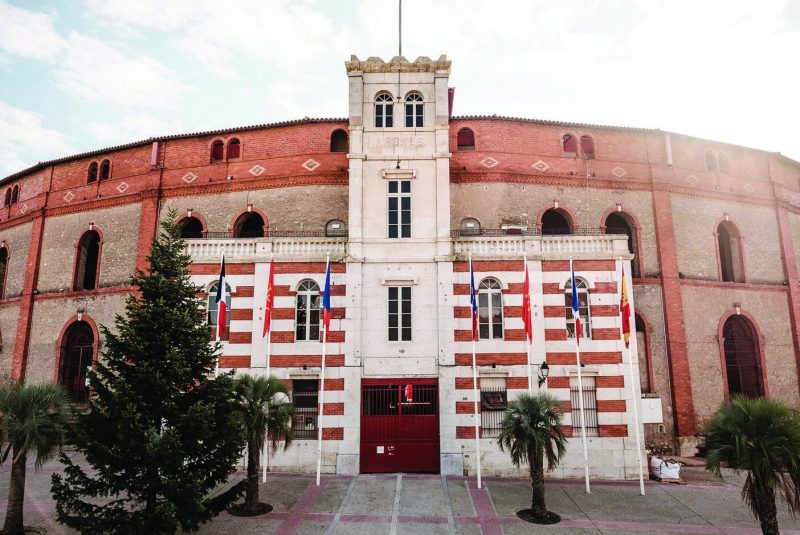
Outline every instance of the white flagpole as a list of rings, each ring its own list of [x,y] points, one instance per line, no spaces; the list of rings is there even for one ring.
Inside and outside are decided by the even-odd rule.
[[[271,344],[271,333],[272,329],[271,316],[272,308],[264,312],[269,314],[270,318],[269,329],[267,332],[267,346],[265,368],[267,378],[269,378],[270,374]],[[266,483],[268,454],[267,449],[267,443],[264,446],[264,456],[265,461],[262,467],[262,483]],[[274,284],[274,275],[272,272],[274,269],[274,261],[271,260],[270,265],[270,273],[268,277],[268,285],[267,292],[270,293],[269,280],[272,279]],[[274,295],[273,297],[273,303],[274,301]]]
[[[528,336],[528,332],[525,333],[526,351],[527,372],[528,378],[528,391],[529,395],[532,394],[532,385],[533,381],[531,363],[531,344]],[[531,309],[527,311],[528,316],[526,319],[532,333],[532,306]],[[524,265],[524,277],[528,277],[527,256],[525,252],[523,261]],[[530,280],[528,280],[528,295],[523,297],[523,303],[526,298],[530,304]],[[525,312],[524,307],[523,308],[523,312]]]
[[[626,349],[629,366],[629,370],[632,398],[632,409],[634,417],[634,431],[636,435],[637,460],[639,469],[640,495],[645,496],[644,478],[641,439],[640,433],[639,416],[637,400],[637,392],[635,380],[632,353],[629,344]],[[624,277],[621,277],[621,285],[625,283]],[[635,337],[635,327],[630,331]],[[622,258],[620,258],[620,265],[622,265]],[[628,292],[627,296],[631,296],[631,292]],[[629,313],[629,326],[631,317]]]
[[[324,409],[324,387],[325,375],[326,353],[327,331],[325,323],[323,320],[322,336],[323,340],[321,366],[321,371],[319,387],[319,410],[317,418],[318,436],[317,468],[316,477],[316,486],[320,486],[321,470],[322,442],[322,420]],[[328,269],[330,258],[328,253],[326,261],[326,275]],[[324,314],[322,302],[320,308],[320,313]]]
[[[472,339],[472,361],[473,383],[474,405],[474,422],[475,434],[476,456],[477,478],[477,488],[482,489],[481,466],[480,437],[480,414],[478,410],[479,396],[479,392],[477,376],[475,334],[472,330],[471,325]],[[470,292],[474,291],[473,285],[474,277],[472,261],[472,252],[469,256],[470,270]],[[469,299],[478,299],[473,294]],[[470,303],[470,309],[473,314],[472,303]],[[476,321],[474,318],[472,321]]]
[[[581,362],[579,340],[577,330],[575,330],[576,353],[577,365],[577,370],[579,397],[579,407],[581,423],[581,435],[584,461],[585,483],[585,487],[586,493],[591,493],[590,487],[588,463],[588,455],[586,434],[585,421],[585,415],[582,383]],[[574,278],[573,260],[570,257],[570,267],[571,279]],[[577,284],[571,291],[577,292]]]
[[[220,318],[220,312],[219,303],[217,303],[217,317],[215,337],[215,340],[218,344],[220,341],[220,324],[219,326]],[[215,370],[214,374],[215,378],[218,376],[219,370],[219,364],[220,356],[218,355],[215,362]],[[225,288],[222,288],[223,303],[225,300]],[[224,263],[224,253],[221,260],[221,270]],[[227,284],[226,280],[222,280],[223,284]],[[227,315],[227,308],[226,313]]]

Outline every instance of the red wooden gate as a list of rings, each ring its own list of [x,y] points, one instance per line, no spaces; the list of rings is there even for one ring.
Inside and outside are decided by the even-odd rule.
[[[361,447],[360,466],[361,473],[394,472],[412,472],[439,473],[438,379],[362,379]]]

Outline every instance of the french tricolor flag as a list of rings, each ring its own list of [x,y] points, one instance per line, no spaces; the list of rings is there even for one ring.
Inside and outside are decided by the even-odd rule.
[[[582,332],[579,305],[579,298],[575,280],[574,270],[571,264],[571,278],[572,300],[572,312],[575,328],[575,334],[576,344],[579,345]]]
[[[217,307],[217,338],[222,339],[226,329],[227,317],[227,284],[225,272],[225,265],[224,254],[222,257],[220,273],[217,287],[217,291],[215,300]]]
[[[473,341],[478,339],[478,308],[474,276],[472,257],[470,256],[469,260],[470,274],[470,293],[471,299],[470,303],[471,305],[472,327],[472,339]]]
[[[327,341],[329,336],[331,313],[331,308],[330,299],[331,295],[330,286],[330,262],[328,258],[326,269],[326,273],[322,305],[324,333],[324,340]]]

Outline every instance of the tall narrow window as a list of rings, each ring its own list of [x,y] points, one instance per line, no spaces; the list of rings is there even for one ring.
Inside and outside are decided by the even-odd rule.
[[[237,138],[233,138],[228,142],[227,157],[228,160],[234,160],[240,158],[241,150],[241,143]]]
[[[724,347],[728,395],[739,395],[750,397],[758,397],[763,395],[764,391],[762,383],[755,335],[754,330],[747,319],[738,315],[730,317],[723,326]]]
[[[586,436],[598,436],[598,423],[597,406],[596,383],[595,377],[584,375],[582,378],[582,388],[584,411],[586,422],[585,428]],[[581,432],[580,392],[579,391],[577,377],[570,377],[570,384],[571,415],[573,432],[573,436],[579,437]]]
[[[728,158],[725,153],[719,153],[718,158],[718,168],[720,173],[729,174],[730,172],[730,167]]]
[[[217,140],[212,143],[211,149],[211,162],[219,162],[224,160],[224,142],[221,140]]]
[[[649,348],[647,344],[647,337],[645,324],[642,318],[636,313],[635,318],[636,339],[637,345],[641,393],[648,393],[653,392],[653,386],[650,379],[650,370],[651,366],[650,359]]]
[[[393,286],[388,288],[388,337],[389,341],[411,341],[411,287],[397,287]]]
[[[103,181],[104,180],[108,180],[110,177],[110,160],[105,159],[100,163],[99,174],[99,180]]]
[[[87,172],[87,183],[92,183],[96,181],[98,177],[98,166],[97,162],[92,162],[89,166]]]
[[[210,327],[213,334],[216,334],[218,322],[218,305],[216,301],[216,296],[218,288],[218,281],[210,285],[207,301],[207,322]],[[225,329],[221,339],[227,341],[230,333],[231,309],[231,287],[226,283],[225,301],[227,313]]]
[[[180,230],[180,236],[185,239],[195,239],[202,238],[204,230],[202,222],[197,217],[185,217],[179,222]]]
[[[480,281],[478,292],[478,315],[479,339],[503,339],[503,318],[502,287],[499,281],[493,278],[487,278]]]
[[[413,92],[406,97],[405,111],[406,123],[406,127],[423,127],[424,123],[423,116],[424,118],[424,112],[423,99],[421,95]]]
[[[588,135],[583,135],[580,139],[582,157],[588,159],[593,159],[595,156],[595,152],[594,141],[592,137]]]
[[[299,283],[296,299],[296,316],[295,339],[298,341],[320,341],[320,289],[317,283],[311,280],[306,280]]]
[[[7,188],[7,189],[5,193],[4,206],[8,206],[11,204],[12,188]]]
[[[264,220],[261,215],[255,212],[246,212],[238,218],[234,226],[234,238],[259,238],[264,236],[264,229],[265,225]]]
[[[12,190],[11,199],[11,204],[14,204],[18,202],[19,198],[19,185],[15,185]]]
[[[475,151],[475,139],[474,132],[469,128],[463,128],[458,131],[457,136],[457,151]]]
[[[562,139],[562,146],[564,155],[573,157],[577,155],[577,147],[578,149],[577,139],[574,135],[570,134],[565,134]]]
[[[342,129],[337,129],[331,134],[330,147],[330,152],[340,152],[344,153],[348,152],[349,145],[347,132]]]
[[[581,321],[581,338],[590,338],[591,327],[590,322],[590,315],[588,286],[585,280],[576,277],[576,285],[578,293],[579,309],[579,313]],[[575,338],[575,324],[572,309],[572,295],[571,280],[567,280],[565,284],[565,313],[567,336],[569,338]]]
[[[393,126],[393,101],[391,95],[383,93],[377,96],[375,106],[375,125],[378,129],[383,127],[390,128]]]
[[[315,379],[312,380],[308,379],[303,380],[297,379],[292,379],[292,401],[295,411],[295,415],[293,425],[293,437],[296,439],[316,439],[318,436],[317,426],[318,420],[318,401],[319,381]]]
[[[722,281],[727,282],[744,282],[744,276],[742,267],[741,238],[735,226],[729,222],[724,221],[719,224],[717,229],[718,247],[718,251],[720,266],[720,276]]]
[[[81,237],[78,244],[77,259],[73,286],[74,290],[91,290],[96,288],[99,270],[100,235],[97,231],[91,230],[84,233]]]
[[[389,238],[411,238],[411,181],[407,180],[391,180],[388,184],[389,191],[388,204],[388,234]]]
[[[541,222],[541,233],[544,235],[556,235],[571,234],[572,230],[571,226],[567,219],[559,210],[551,208],[543,214]]]
[[[0,299],[4,299],[6,291],[6,277],[8,265],[8,249],[5,247],[0,247]]]
[[[94,347],[94,334],[89,324],[84,321],[77,321],[70,326],[65,334],[62,348],[59,369],[59,384],[65,388],[71,400],[75,402],[84,402],[88,400],[88,390],[86,382],[87,373],[93,365]]]
[[[706,150],[704,156],[705,166],[705,170],[714,172],[718,171],[718,162],[715,153],[710,150]]]
[[[634,256],[638,256],[638,252],[636,248],[636,243],[635,234],[633,228],[625,217],[618,212],[614,212],[607,217],[604,224],[606,228],[606,234],[615,234],[626,235],[628,238],[628,246],[629,250]],[[635,278],[639,278],[639,262],[635,258],[631,263],[631,276]]]
[[[499,436],[502,420],[506,409],[508,405],[507,398],[507,390],[506,379],[501,377],[496,378],[488,377],[480,377],[481,427],[481,438],[495,438]]]

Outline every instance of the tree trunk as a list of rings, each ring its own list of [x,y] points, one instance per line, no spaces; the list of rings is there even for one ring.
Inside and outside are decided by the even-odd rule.
[[[754,502],[759,513],[758,515],[763,535],[780,535],[777,517],[777,510],[775,500],[775,490],[765,485],[764,487],[755,489]]]
[[[251,442],[248,446],[247,481],[245,499],[245,503],[248,508],[254,508],[259,501],[259,483],[258,479],[259,473],[259,456],[260,452]]]
[[[12,462],[12,466],[7,505],[7,512],[3,529],[4,532],[10,535],[24,534],[23,519],[23,511],[25,490],[27,455],[22,455],[19,459]],[[16,449],[12,453],[13,457],[16,453]]]
[[[546,516],[547,512],[545,500],[544,472],[543,467],[543,458],[537,455],[532,450],[527,453],[530,465],[531,488],[532,492],[531,509],[534,516],[542,518]]]

